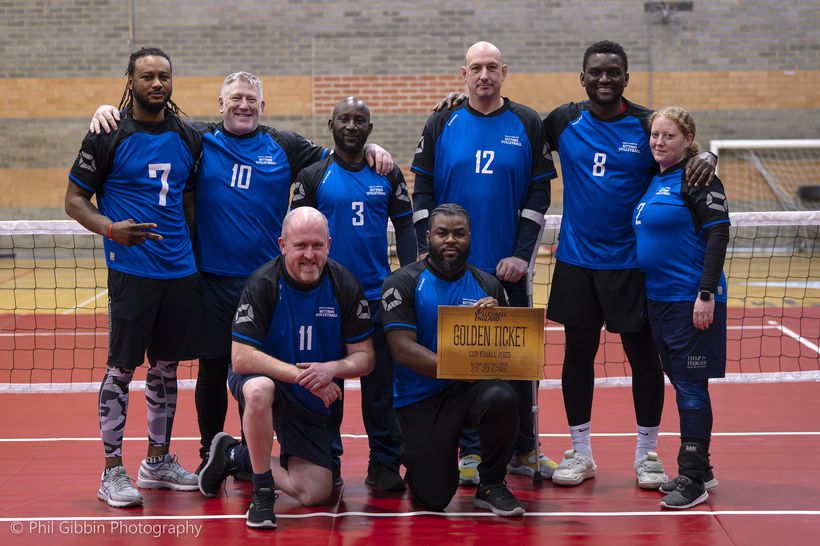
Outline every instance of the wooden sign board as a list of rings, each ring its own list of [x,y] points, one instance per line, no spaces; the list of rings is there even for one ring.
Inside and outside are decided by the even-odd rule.
[[[545,309],[539,308],[495,307],[481,309],[474,307],[438,306],[437,378],[475,380],[481,379],[538,380],[543,379]]]

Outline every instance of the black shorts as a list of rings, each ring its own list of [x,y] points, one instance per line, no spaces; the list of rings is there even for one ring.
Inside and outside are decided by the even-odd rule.
[[[109,269],[108,274],[109,306],[109,329],[108,364],[127,369],[133,369],[143,364],[147,350],[148,359],[169,361],[190,360],[198,357],[201,307],[200,292],[197,275],[176,279],[154,279],[136,276]]]
[[[600,270],[588,269],[557,261],[555,266],[547,309],[547,319],[569,326],[598,329],[605,324],[608,331],[615,333],[629,333],[642,331],[647,325],[646,310],[645,279],[640,269]]]
[[[300,458],[323,468],[332,469],[331,450],[327,424],[327,416],[317,414],[307,409],[295,399],[291,395],[282,383],[274,381],[275,387],[274,400],[272,408],[274,429],[280,446],[280,464],[283,468],[288,469],[288,458],[292,456]],[[231,367],[228,374],[228,387],[235,398],[243,408],[245,404],[242,388],[246,382],[257,377],[267,377],[260,375],[245,375],[235,373]]]
[[[237,277],[219,276],[206,273],[200,273],[200,283],[202,294],[202,328],[200,358],[215,358],[231,355],[232,334],[232,325],[246,277]]]
[[[650,324],[653,338],[665,371],[671,380],[697,380],[724,377],[726,365],[727,304],[715,302],[714,321],[705,331],[694,328],[693,319],[694,302],[659,302],[650,300],[648,304]]]

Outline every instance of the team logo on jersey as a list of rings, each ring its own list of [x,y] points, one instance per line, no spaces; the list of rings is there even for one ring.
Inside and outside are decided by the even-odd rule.
[[[386,190],[383,186],[377,185],[379,186],[369,186],[368,190],[366,195],[371,196],[384,196],[388,194]]]
[[[305,191],[302,181],[297,181],[294,187],[294,191],[292,201],[294,202],[299,201],[305,198]]]
[[[250,304],[243,304],[238,307],[235,317],[234,323],[238,325],[245,322],[250,322],[254,320],[254,314],[253,309]]]
[[[504,136],[500,143],[510,145],[521,147],[522,145],[518,136],[516,135],[504,135]]]
[[[546,142],[545,142],[543,147],[542,152],[543,157],[549,160],[553,159],[552,158],[551,150],[548,143]]]
[[[369,302],[365,299],[361,299],[359,303],[357,310],[357,318],[364,320],[368,320],[371,319],[371,315],[369,306]]]
[[[273,160],[272,156],[259,156],[257,161],[256,162],[257,165],[276,165],[276,162]]]
[[[400,294],[395,287],[391,287],[386,290],[382,296],[382,303],[385,311],[389,311],[397,307],[402,303],[402,299]]]
[[[473,306],[477,301],[476,299],[470,298],[463,298],[461,303],[460,306],[464,306],[466,307]]]
[[[640,154],[640,149],[638,143],[624,141],[618,149],[619,152],[628,152],[633,153]]]
[[[670,186],[665,186],[660,188],[659,188],[655,195],[666,196],[670,196],[671,188]]]
[[[90,154],[80,150],[78,158],[78,167],[82,168],[91,172],[94,173],[96,172],[96,166],[94,157]]]
[[[324,318],[337,318],[338,316],[337,311],[335,307],[320,306],[316,312],[315,317]]]
[[[410,199],[406,184],[403,180],[396,189],[395,196],[398,200],[403,201],[410,202]]]
[[[726,196],[718,192],[710,192],[707,196],[706,203],[709,208],[723,212],[727,212],[728,210],[726,200]]]
[[[424,148],[424,137],[423,135],[418,143],[415,153],[418,154],[423,152]]]

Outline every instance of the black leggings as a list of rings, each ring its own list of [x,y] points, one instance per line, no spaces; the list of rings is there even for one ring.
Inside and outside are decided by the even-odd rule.
[[[565,326],[566,347],[562,373],[562,388],[565,408],[569,425],[576,426],[590,421],[593,399],[594,379],[594,362],[599,346],[601,332],[600,328],[586,328]],[[651,427],[659,426],[664,400],[663,370],[648,327],[639,332],[621,334],[622,344],[632,370],[632,392],[637,422],[638,426]]]
[[[212,439],[218,433],[223,431],[228,407],[227,375],[231,357],[227,356],[212,358],[203,358],[199,360],[199,368],[195,390],[195,402],[201,441],[200,456],[204,458],[208,453]]]

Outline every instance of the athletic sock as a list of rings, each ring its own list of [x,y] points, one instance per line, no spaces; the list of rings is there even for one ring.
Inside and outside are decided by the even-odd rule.
[[[658,426],[650,427],[637,426],[637,446],[635,454],[635,459],[637,460],[642,459],[645,454],[650,451],[656,451],[659,428]]]
[[[233,444],[227,451],[228,467],[234,469],[239,472],[252,472],[251,461],[249,451],[246,445],[240,444]]]
[[[263,473],[259,474],[255,473],[252,474],[252,482],[254,489],[268,487],[272,489],[274,486],[274,480],[270,469]]]
[[[573,449],[580,454],[592,458],[592,453],[590,439],[590,434],[591,422],[587,422],[579,425],[568,427],[571,435]]]
[[[165,457],[164,453],[163,455],[159,455],[145,458],[145,462],[150,466],[155,467],[164,461]]]

